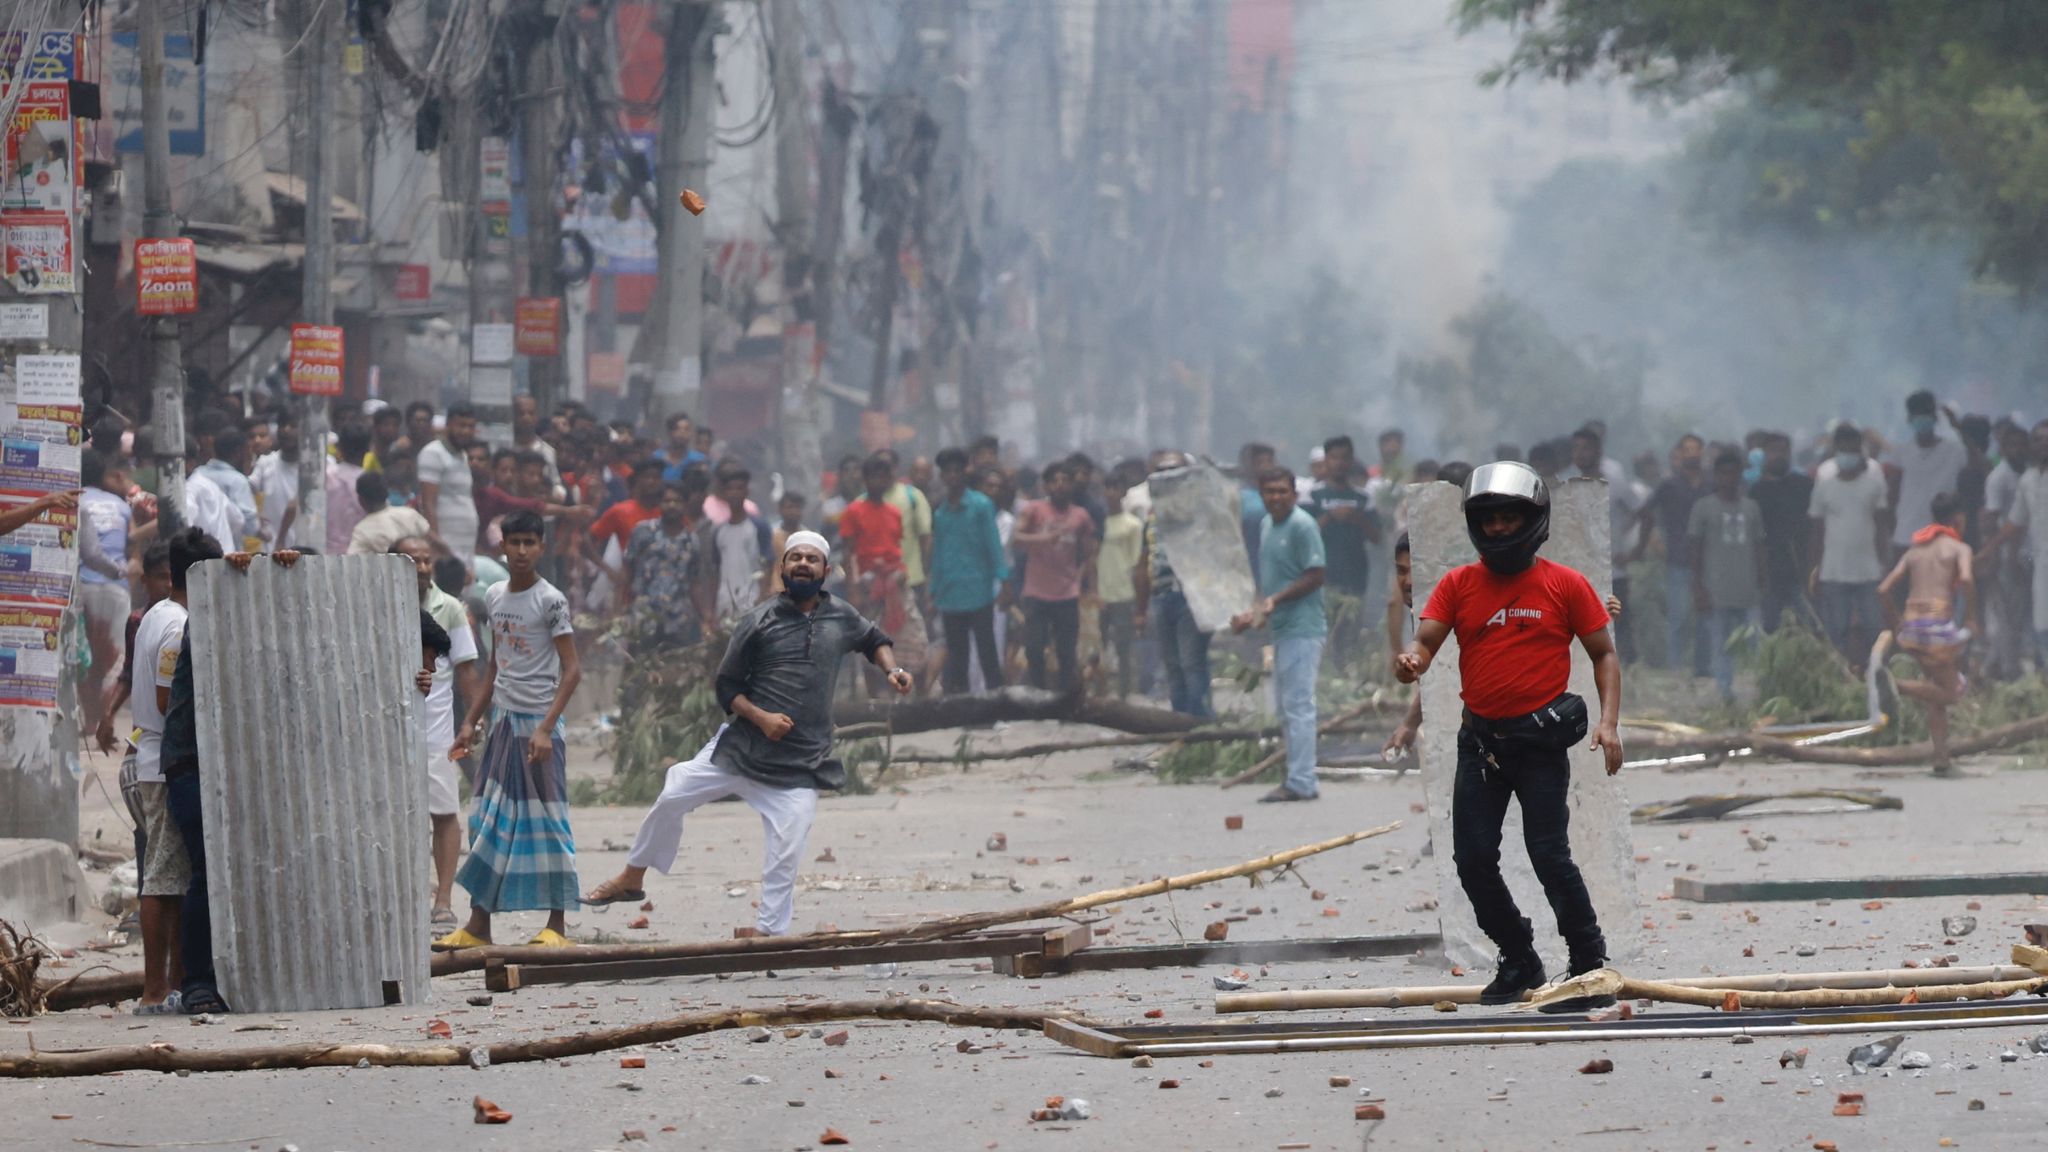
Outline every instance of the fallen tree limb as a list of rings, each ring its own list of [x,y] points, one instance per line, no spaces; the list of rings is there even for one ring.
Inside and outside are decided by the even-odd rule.
[[[1006,749],[969,750],[966,754],[931,752],[895,752],[890,757],[891,763],[948,763],[1032,759],[1064,753],[1109,748],[1160,746],[1159,755],[1163,755],[1174,747],[1187,744],[1245,742],[1277,738],[1282,734],[1279,728],[1205,728],[1190,731],[1174,737],[1159,735],[1121,735],[1063,742],[1051,742]],[[1325,735],[1350,734],[1367,731],[1362,727],[1348,725],[1328,730]]]
[[[1221,787],[1227,789],[1256,780],[1284,759],[1287,750],[1283,747],[1275,750],[1241,773],[1223,782]],[[1351,721],[1377,706],[1376,698],[1368,697],[1351,708],[1319,725],[1317,729],[1318,736],[1334,732],[1338,726]]]
[[[1082,696],[1063,696],[1035,689],[1014,686],[986,696],[964,696],[911,700],[898,703],[848,702],[835,706],[835,719],[843,725],[883,722],[897,736],[944,729],[987,727],[999,722],[1053,720],[1097,726],[1134,734],[1176,736],[1196,728],[1201,719],[1164,709],[1111,699]]]
[[[1808,991],[1818,989],[1930,989],[1945,985],[1978,985],[1995,982],[2025,982],[2048,975],[2048,956],[2036,968],[2015,957],[2016,964],[1944,969],[1910,969],[1684,978],[1661,982],[1672,987],[1713,993],[1712,1005],[1720,1006],[1724,993],[1734,991],[1748,998],[1752,993]],[[1216,1014],[1429,1006],[1440,1003],[1478,1004],[1482,986],[1464,985],[1312,990],[1221,994],[1215,998]]]
[[[380,1044],[303,1044],[217,1049],[186,1049],[164,1043],[77,1051],[0,1055],[0,1077],[21,1078],[88,1076],[122,1071],[205,1072],[357,1066],[362,1062],[381,1067],[448,1067],[545,1061],[670,1041],[711,1032],[752,1027],[785,1027],[855,1019],[922,1021],[971,1028],[1042,1028],[1048,1019],[1070,1019],[1072,1014],[1058,1010],[982,1009],[940,1001],[894,999],[790,1004],[768,1009],[732,1009],[685,1015],[647,1023],[546,1038],[479,1045],[440,1045],[409,1047]]]
[[[1871,810],[1898,810],[1904,808],[1902,799],[1876,792],[1859,790],[1802,790],[1779,793],[1755,794],[1736,793],[1690,796],[1678,800],[1646,804],[1633,810],[1631,816],[1634,821],[1667,823],[1700,820],[1716,820],[1763,802],[1783,800],[1807,800],[1830,799],[1863,806]]]
[[[1644,758],[1646,754],[1664,757],[1728,755],[1745,751],[1754,757],[1804,763],[1869,767],[1902,767],[1932,764],[1934,752],[1931,742],[1869,748],[1849,747],[1836,744],[1803,744],[1796,741],[1754,733],[1725,733],[1698,737],[1632,741],[1627,745],[1630,757]],[[1974,755],[2048,738],[2048,714],[1950,739],[1951,756]]]
[[[1526,1007],[1533,1008],[1586,995],[1609,995],[1626,999],[1643,999],[1711,1008],[1800,1009],[1850,1007],[1922,1002],[2000,999],[2023,993],[2036,993],[2048,988],[2048,977],[2033,974],[2024,979],[1902,987],[1895,985],[1867,988],[1821,988],[1786,991],[1751,991],[1689,987],[1670,982],[1631,979],[1611,969],[1602,969],[1563,981],[1526,1001]]]
[[[1173,877],[1156,879],[1146,883],[1018,909],[954,916],[884,931],[883,936],[888,939],[915,940],[932,939],[1023,921],[1059,918],[1104,905],[1153,896],[1282,867],[1304,858],[1394,831],[1402,827],[1399,821],[1229,866]]]

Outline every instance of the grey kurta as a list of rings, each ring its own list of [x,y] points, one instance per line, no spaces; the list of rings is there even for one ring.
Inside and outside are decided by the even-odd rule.
[[[771,741],[754,724],[737,718],[730,723],[713,754],[713,763],[775,787],[837,789],[845,785],[844,765],[829,757],[834,727],[830,709],[843,656],[855,652],[867,657],[891,639],[841,599],[822,592],[812,612],[805,614],[783,593],[750,610],[739,618],[717,675],[716,690],[720,706],[730,715],[736,698],[743,694],[760,709],[789,716],[794,726],[780,741]]]

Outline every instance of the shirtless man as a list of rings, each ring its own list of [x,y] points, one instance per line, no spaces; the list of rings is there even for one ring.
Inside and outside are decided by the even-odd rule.
[[[1948,751],[1949,707],[1959,702],[1966,684],[1960,666],[1970,638],[1977,630],[1979,608],[1974,588],[1972,551],[1959,535],[1964,518],[1961,502],[1951,493],[1941,493],[1932,501],[1933,522],[1913,535],[1912,544],[1877,589],[1900,646],[1915,657],[1925,679],[1898,682],[1898,691],[1925,704],[1934,751],[1934,773],[1940,777],[1954,774]],[[1959,594],[1968,596],[1967,628],[1955,624],[1955,599]],[[1902,583],[1907,587],[1903,613],[1899,610],[1894,594]]]

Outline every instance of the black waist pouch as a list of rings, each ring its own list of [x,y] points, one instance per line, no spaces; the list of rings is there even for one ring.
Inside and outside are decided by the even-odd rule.
[[[1466,724],[1486,742],[1520,742],[1559,751],[1566,750],[1587,737],[1590,729],[1589,711],[1583,698],[1567,691],[1550,702],[1523,716],[1499,720],[1487,720],[1467,711],[1465,716]]]

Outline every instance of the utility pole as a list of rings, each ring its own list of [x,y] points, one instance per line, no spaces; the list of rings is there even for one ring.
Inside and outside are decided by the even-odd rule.
[[[158,472],[158,508],[165,536],[183,526],[185,434],[184,421],[184,378],[179,318],[159,315],[149,320],[152,363],[152,445]],[[167,101],[164,97],[164,24],[162,7],[168,0],[143,0],[139,5],[138,45],[143,98],[145,237],[152,239],[176,238],[182,231],[173,210],[169,171],[170,150]]]
[[[666,76],[663,93],[656,182],[661,211],[658,305],[660,338],[655,342],[649,421],[658,421],[689,406],[702,392],[702,308],[705,236],[702,218],[685,211],[678,200],[685,188],[702,191],[709,168],[715,89],[713,37],[717,27],[717,9],[702,0],[690,0],[677,6],[670,23],[666,43]]]
[[[304,51],[308,54],[304,77],[310,90],[306,142],[305,248],[301,312],[304,322],[325,325],[333,323],[332,281],[335,265],[332,201],[333,119],[340,39],[336,32],[342,5],[321,0],[306,0],[312,7]],[[293,532],[297,540],[324,551],[326,543],[325,483],[327,458],[328,397],[309,395],[299,397],[302,445],[298,469],[299,512]]]
[[[786,490],[803,493],[815,500],[822,495],[823,454],[820,430],[820,402],[814,365],[817,334],[812,274],[811,157],[803,73],[803,31],[796,0],[768,0],[767,16],[774,50],[771,77],[776,110],[777,235],[782,261],[782,361],[781,454]]]
[[[557,119],[559,99],[555,90],[558,83],[554,42],[558,16],[557,5],[546,0],[540,0],[529,13],[520,100],[522,160],[527,241],[528,294],[534,297],[561,299],[561,221],[554,194],[558,180]],[[563,355],[528,358],[528,385],[543,417],[551,414],[561,395]]]

